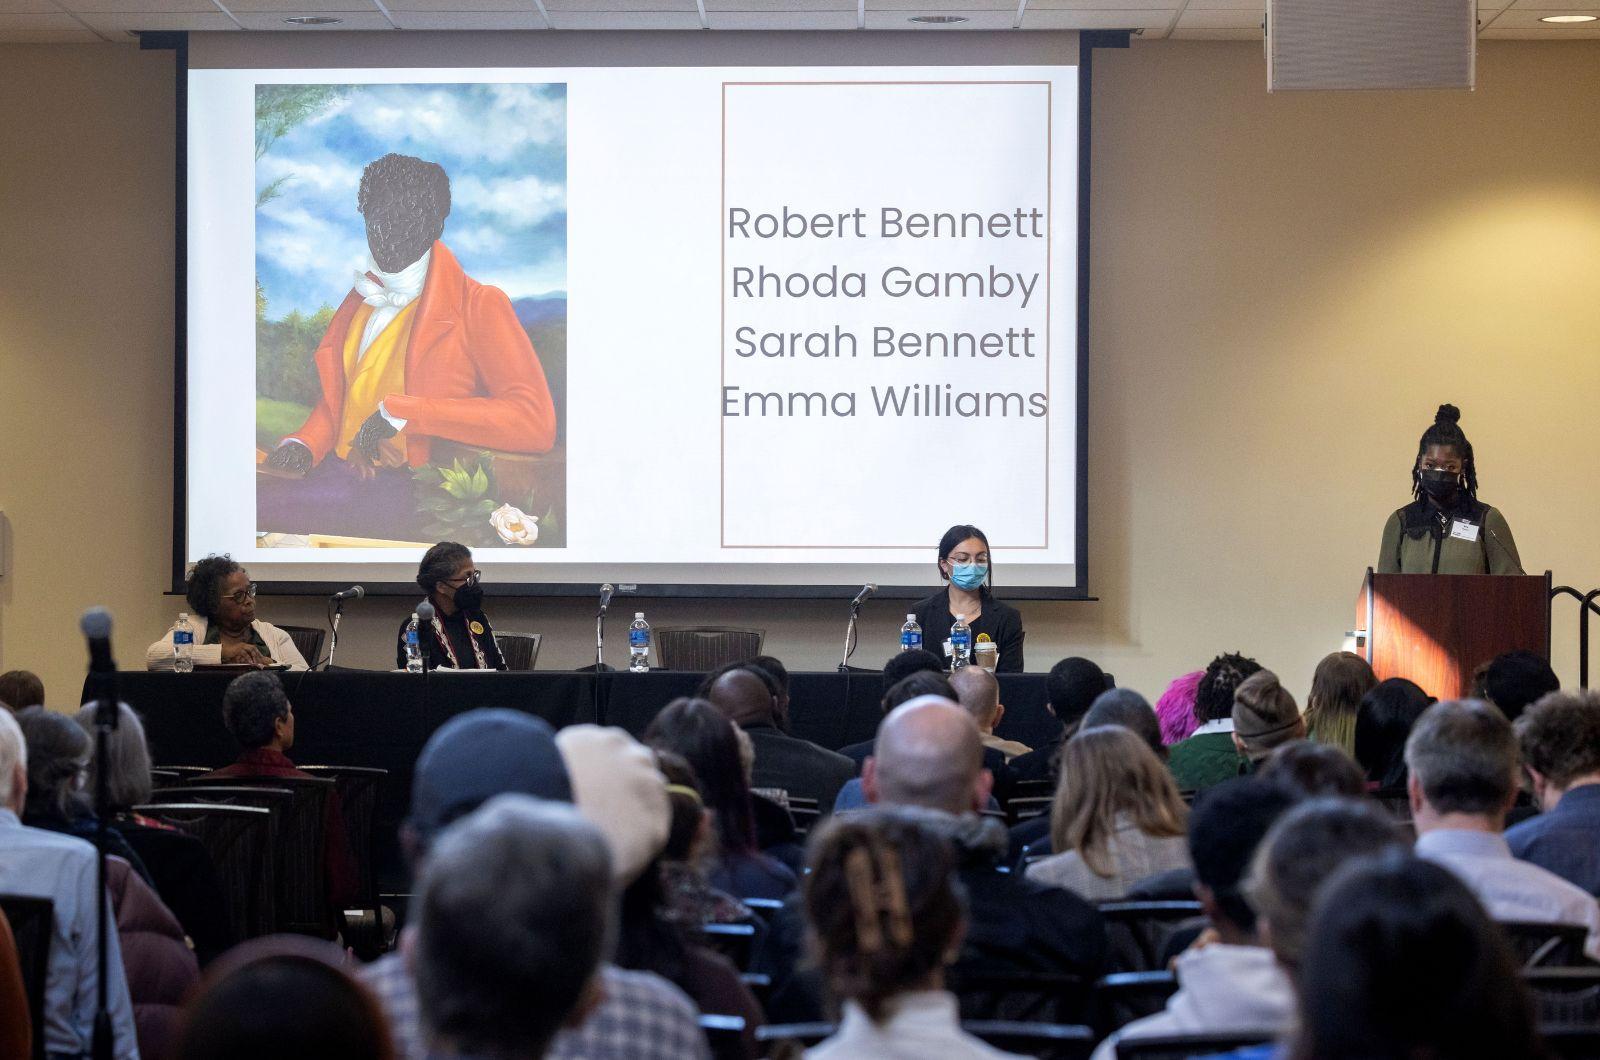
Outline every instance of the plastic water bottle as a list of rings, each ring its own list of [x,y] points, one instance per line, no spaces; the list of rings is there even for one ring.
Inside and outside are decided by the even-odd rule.
[[[420,619],[414,611],[405,629],[406,670],[411,673],[422,673],[424,668],[419,635]]]
[[[923,643],[922,629],[916,620],[915,614],[907,614],[905,624],[901,627],[900,636],[901,652],[920,649]]]
[[[971,660],[972,634],[963,614],[958,614],[951,629],[950,638],[952,659],[951,664],[952,670],[967,666]]]
[[[649,668],[649,656],[651,636],[651,629],[642,612],[638,612],[629,628],[630,671],[636,673],[648,672]]]
[[[173,632],[174,659],[173,664],[174,671],[180,673],[190,673],[194,670],[193,651],[193,629],[188,613],[180,613]]]

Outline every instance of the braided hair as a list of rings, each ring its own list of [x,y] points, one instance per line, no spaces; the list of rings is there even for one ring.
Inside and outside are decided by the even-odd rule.
[[[1421,472],[1423,460],[1428,448],[1435,446],[1450,447],[1461,455],[1463,468],[1462,475],[1464,493],[1475,500],[1478,482],[1472,445],[1459,426],[1460,410],[1452,404],[1441,404],[1438,409],[1433,424],[1422,434],[1412,472],[1412,495],[1419,500],[1423,497]]]
[[[1244,680],[1263,668],[1256,660],[1237,653],[1225,653],[1214,658],[1207,667],[1197,687],[1194,711],[1197,724],[1202,725],[1210,721],[1231,718],[1235,691]]]
[[[956,860],[951,844],[925,824],[926,811],[885,808],[833,819],[820,830],[811,846],[810,869],[804,884],[804,901],[814,959],[835,999],[857,1003],[875,1024],[888,1018],[893,1000],[907,990],[919,989],[946,963],[964,922],[963,891],[955,876]]]

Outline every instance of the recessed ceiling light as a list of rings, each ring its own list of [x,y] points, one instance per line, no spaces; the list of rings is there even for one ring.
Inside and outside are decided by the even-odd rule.
[[[293,25],[315,27],[337,25],[343,22],[342,18],[331,16],[291,16],[283,18],[284,22]]]
[[[1596,21],[1600,16],[1576,14],[1568,15],[1555,15],[1543,17],[1539,20],[1546,23],[1565,24],[1585,23]]]
[[[914,23],[930,25],[948,25],[962,23],[968,21],[967,17],[955,15],[920,15],[910,17],[909,21]]]

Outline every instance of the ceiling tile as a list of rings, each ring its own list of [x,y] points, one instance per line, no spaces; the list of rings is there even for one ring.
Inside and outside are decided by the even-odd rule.
[[[1147,11],[1160,8],[1170,20],[1180,6],[1179,0],[1029,0],[1028,7],[1050,10],[1102,11]]]
[[[219,14],[218,8],[209,0],[59,0],[60,7],[73,13],[88,13],[125,14],[186,12],[193,13]],[[351,6],[359,6],[362,0],[352,0]]]
[[[1225,10],[1238,10],[1251,11],[1260,17],[1264,17],[1266,8],[1265,0],[1189,0],[1184,8],[1185,14],[1200,11]]]
[[[1014,20],[1018,0],[866,0],[866,10],[869,15],[874,11],[916,13],[953,13],[975,11],[1005,12]],[[969,23],[962,23],[957,28],[972,28]]]
[[[857,28],[857,15],[855,9],[845,10],[817,11],[722,11],[708,12],[709,25],[712,30],[853,30]]]
[[[1175,10],[1159,9],[1125,10],[1065,10],[1036,5],[1030,0],[1023,19],[1022,28],[1034,30],[1099,29],[1137,29],[1146,31],[1147,40],[1154,33],[1164,34],[1174,15]]]
[[[1263,32],[1259,15],[1253,12],[1203,11],[1186,11],[1170,34],[1171,39],[1186,40],[1262,40]]]
[[[633,13],[661,13],[694,12],[698,18],[695,0],[545,0],[546,9],[551,12],[560,11],[576,13],[604,14]]]
[[[59,43],[102,42],[102,37],[70,15],[57,11],[56,13],[0,14],[0,43]]]
[[[1540,16],[1548,12],[1512,8],[1504,12],[1479,34],[1481,39],[1587,40],[1600,39],[1600,21],[1574,24],[1552,24],[1539,21]]]
[[[235,16],[245,29],[304,33],[323,32],[337,32],[355,30],[387,30],[393,28],[391,24],[380,12],[331,12],[314,9],[310,10],[274,12],[234,12]],[[283,21],[288,15],[301,14],[334,14],[343,20],[340,24],[333,26],[307,27],[288,24]]]
[[[246,12],[279,12],[287,15],[333,13],[351,13],[358,12],[378,14],[381,18],[381,12],[371,0],[222,0],[221,6],[236,15]]]
[[[234,21],[212,7],[210,12],[133,12],[103,13],[85,12],[77,16],[96,30],[108,36],[135,31],[231,31],[239,28]]]
[[[1008,5],[1006,10],[974,10],[969,7],[958,11],[940,8],[930,8],[924,4],[917,8],[904,10],[867,9],[865,28],[871,30],[958,32],[978,30],[1011,30],[1015,16],[1015,5]],[[968,20],[954,25],[912,23],[908,19],[917,14],[959,14]]]
[[[528,11],[452,12],[406,11],[391,9],[391,15],[397,28],[404,30],[542,30],[548,28],[544,18],[537,10]]]
[[[481,13],[488,12],[532,12],[537,14],[537,5],[530,0],[385,0],[384,6],[392,13],[400,11]]]
[[[1600,13],[1600,0],[1513,0],[1513,3],[1506,5],[1514,7],[1518,11],[1537,11],[1540,16],[1552,14],[1568,13],[1577,14]]]
[[[698,14],[692,6],[688,11],[664,10],[624,12],[557,10],[550,11],[553,28],[571,30],[702,30]],[[660,0],[661,6],[666,6],[668,0]]]
[[[0,15],[9,14],[60,14],[61,8],[47,0],[0,0]]]
[[[763,14],[776,14],[847,10],[853,12],[857,10],[856,0],[706,0],[705,7],[708,12],[716,11],[743,12]]]

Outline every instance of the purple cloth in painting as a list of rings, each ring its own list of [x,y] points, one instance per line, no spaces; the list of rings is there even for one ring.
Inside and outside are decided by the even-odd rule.
[[[321,534],[396,540],[424,540],[423,517],[418,511],[409,468],[381,468],[371,480],[363,481],[357,468],[331,455],[302,479],[289,479],[257,474],[257,531],[300,535]]]

